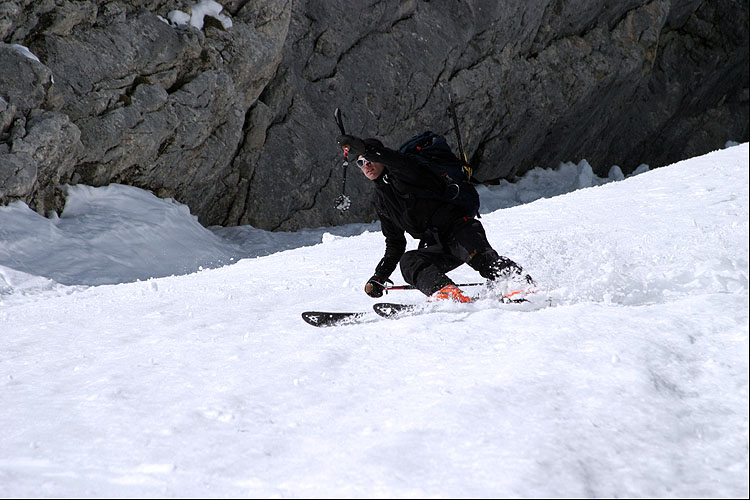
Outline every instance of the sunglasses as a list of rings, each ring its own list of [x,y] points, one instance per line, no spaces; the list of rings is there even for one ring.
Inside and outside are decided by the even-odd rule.
[[[357,166],[360,168],[364,168],[367,164],[372,163],[364,158],[358,158],[356,161]]]

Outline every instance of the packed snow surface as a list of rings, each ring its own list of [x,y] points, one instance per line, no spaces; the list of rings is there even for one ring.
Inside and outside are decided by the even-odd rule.
[[[306,310],[369,311],[373,300],[361,291],[385,248],[377,223],[271,234],[251,227],[203,229],[184,205],[127,186],[70,186],[65,210],[58,217],[43,218],[19,202],[0,208],[0,497],[748,497],[748,144],[743,144],[624,179],[614,167],[609,179],[596,179],[587,163],[562,165],[556,172],[537,170],[517,183],[482,190],[483,221],[493,248],[523,265],[553,303],[544,309],[505,306],[488,297],[469,305],[449,305],[420,316],[321,329],[304,324],[299,314]],[[418,291],[389,293],[388,301],[423,302]],[[478,276],[464,265],[450,276],[474,282]]]

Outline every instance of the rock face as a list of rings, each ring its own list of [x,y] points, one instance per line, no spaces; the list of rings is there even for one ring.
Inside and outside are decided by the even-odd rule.
[[[385,0],[340,2],[331,0],[237,0],[218,3],[209,1],[127,1],[17,0],[0,3],[0,203],[21,199],[41,213],[63,207],[62,184],[131,184],[187,204],[205,225],[251,224],[259,228],[287,230],[373,219],[368,182],[353,166],[349,167],[346,190],[353,200],[352,209],[342,215],[331,206],[341,190],[343,170],[335,142],[334,108],[341,107],[349,134],[379,137],[391,147],[428,128],[445,135],[456,145],[451,121],[446,111],[448,88],[454,93],[465,148],[480,179],[517,176],[536,166],[554,167],[561,161],[585,159],[603,170],[617,163],[627,173],[643,162],[656,167],[722,147],[727,140],[748,141],[748,4],[731,0],[529,0],[525,2],[477,0]],[[169,24],[176,11],[192,14],[195,26]]]

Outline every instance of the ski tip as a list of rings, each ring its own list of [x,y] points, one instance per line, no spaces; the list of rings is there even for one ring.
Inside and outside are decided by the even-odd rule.
[[[320,326],[324,326],[323,318],[321,314],[316,312],[302,312],[301,315],[302,319],[307,323],[313,326],[319,327]]]

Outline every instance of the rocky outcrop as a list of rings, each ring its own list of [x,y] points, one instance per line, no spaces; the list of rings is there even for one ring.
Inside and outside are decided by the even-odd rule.
[[[40,211],[61,208],[60,183],[80,183],[100,185],[116,182],[147,188],[164,197],[173,197],[189,205],[205,224],[226,219],[226,208],[236,196],[239,177],[233,166],[244,136],[245,115],[271,79],[281,59],[291,14],[290,2],[257,2],[259,7],[247,2],[235,12],[236,21],[229,30],[207,18],[203,28],[171,25],[165,18],[171,10],[190,7],[176,2],[57,2],[5,2],[0,27],[8,25],[8,17],[22,22],[5,30],[5,39],[25,45],[39,61],[30,58],[17,46],[0,43],[0,94],[7,104],[0,117],[0,197],[6,200],[22,198]],[[43,122],[55,135],[35,133]],[[66,144],[64,148],[50,148],[55,143]]]
[[[341,191],[343,170],[335,142],[334,108],[341,107],[348,131],[359,136],[377,136],[392,146],[427,128],[454,137],[446,110],[448,88],[456,101],[465,146],[480,179],[517,176],[536,166],[555,167],[560,161],[585,159],[604,170],[617,163],[626,173],[643,162],[655,167],[721,147],[727,139],[748,141],[748,7],[746,2],[679,0],[531,0],[526,2],[382,0],[353,2],[272,0],[226,1],[219,15],[214,1],[125,1],[18,0],[0,3],[0,201],[24,200],[41,213],[62,208],[62,183],[128,183],[186,203],[203,224],[246,225],[283,230],[372,219],[368,181],[351,166],[345,189],[355,203],[344,215],[332,208],[332,201]],[[198,16],[195,26],[174,24],[176,11]]]

